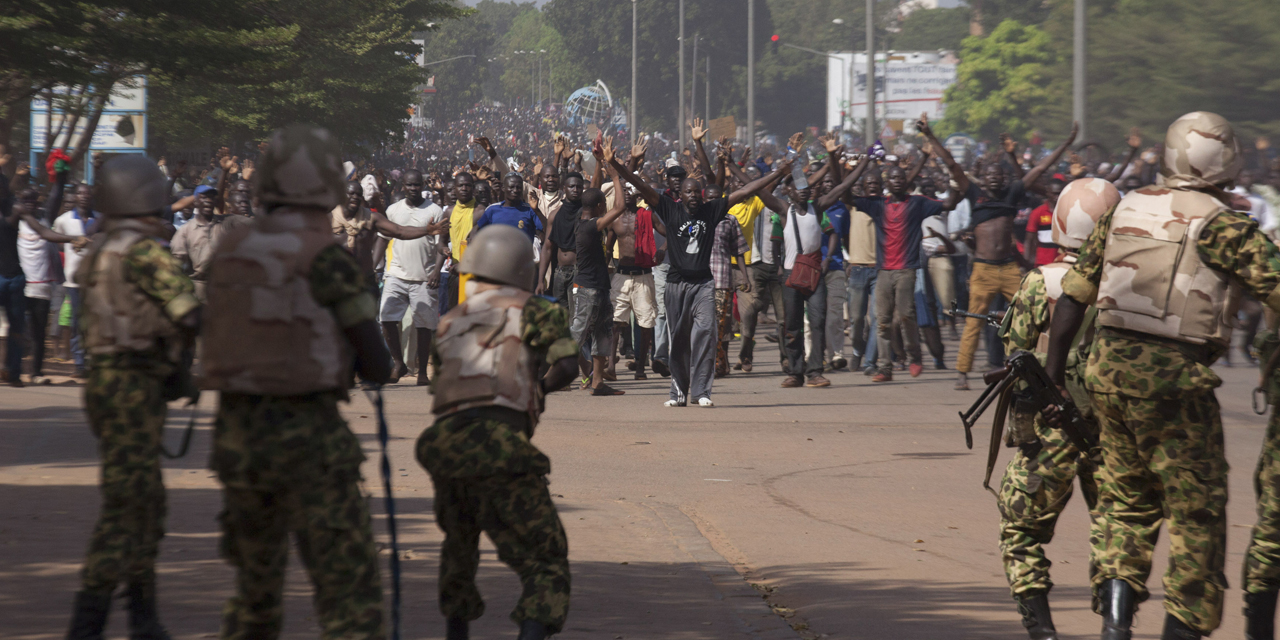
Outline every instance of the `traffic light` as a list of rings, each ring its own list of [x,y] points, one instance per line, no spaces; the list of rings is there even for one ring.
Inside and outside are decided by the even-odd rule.
[[[776,55],[778,52],[780,37],[778,34],[773,34],[771,37],[771,43],[772,53]]]

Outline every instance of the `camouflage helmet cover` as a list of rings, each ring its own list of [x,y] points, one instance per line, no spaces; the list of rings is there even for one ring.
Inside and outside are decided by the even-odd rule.
[[[1099,219],[1114,208],[1121,199],[1120,193],[1114,185],[1107,180],[1099,178],[1085,178],[1070,182],[1059,195],[1053,216],[1052,237],[1055,244],[1068,249],[1079,249],[1090,235]]]
[[[460,273],[474,275],[491,281],[514,286],[526,291],[532,291],[535,283],[536,273],[532,244],[525,233],[509,225],[493,224],[479,230],[467,247],[459,267]]]
[[[1226,119],[1214,113],[1197,111],[1186,114],[1171,124],[1166,134],[1164,154],[1160,170],[1160,184],[1167,187],[1193,189],[1227,185],[1235,180],[1241,169],[1243,163],[1238,142],[1231,125]]]
[[[168,181],[153,160],[141,154],[125,154],[114,157],[102,165],[99,173],[95,195],[95,208],[107,216],[119,217],[158,216],[170,204],[167,195]]]
[[[345,185],[338,146],[328,131],[323,128],[300,124],[294,124],[274,131],[255,175],[257,179],[256,191],[260,201],[267,205],[292,205],[322,208],[328,211],[345,200]]]

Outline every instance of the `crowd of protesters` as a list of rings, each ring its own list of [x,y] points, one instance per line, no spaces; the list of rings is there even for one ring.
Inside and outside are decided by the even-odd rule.
[[[572,122],[559,112],[479,106],[452,122],[407,130],[403,140],[347,162],[348,200],[332,213],[334,235],[379,285],[380,315],[396,374],[427,384],[430,341],[441,314],[467,296],[467,281],[453,270],[475,231],[493,223],[514,226],[527,234],[540,263],[536,290],[565,304],[581,349],[582,387],[595,395],[620,395],[619,363],[639,381],[652,372],[672,378],[668,406],[713,406],[711,380],[753,368],[775,342],[784,387],[828,387],[830,371],[853,370],[887,383],[897,373],[921,374],[926,350],[935,369],[946,369],[944,336],[958,343],[956,388],[964,389],[980,342],[993,366],[1004,360],[993,330],[970,318],[962,330],[951,310],[998,314],[1026,270],[1056,259],[1049,223],[1058,192],[1073,179],[1102,176],[1125,192],[1155,181],[1160,147],[1145,148],[1136,130],[1114,156],[1070,138],[1053,149],[1003,138],[954,158],[932,135],[926,120],[890,147],[841,134],[797,133],[784,141],[766,135],[751,145],[709,139],[701,121],[691,123],[688,147],[680,148],[675,134],[630,132]],[[67,364],[74,379],[86,375],[77,319],[81,302],[72,275],[98,222],[91,185],[72,182],[64,162],[31,168],[0,152],[0,298],[6,330],[4,380],[11,385],[48,384],[45,362]],[[171,181],[169,250],[185,265],[201,296],[212,249],[226,231],[260,213],[253,195],[253,161],[222,148],[205,168],[159,161]],[[1260,140],[1253,168],[1237,182],[1233,206],[1249,212],[1269,234],[1280,228],[1280,173]],[[1261,314],[1256,301],[1242,310],[1247,346]]]

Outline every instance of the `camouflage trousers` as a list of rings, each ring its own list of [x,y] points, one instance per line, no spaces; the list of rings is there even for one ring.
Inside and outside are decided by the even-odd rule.
[[[1007,466],[1000,488],[998,502],[1001,516],[1000,529],[1000,547],[1004,568],[1014,598],[1048,592],[1053,586],[1050,576],[1051,561],[1046,556],[1044,546],[1052,541],[1057,521],[1074,492],[1074,481],[1078,476],[1085,503],[1092,514],[1098,498],[1095,470],[1100,460],[1100,452],[1095,449],[1090,457],[1083,457],[1062,431],[1048,428],[1038,416],[1034,423],[1041,445],[1037,448],[1027,445],[1017,448],[1014,456]]]
[[[155,582],[155,562],[164,532],[165,496],[159,456],[167,409],[163,394],[163,377],[142,369],[95,367],[90,370],[85,389],[85,404],[92,431],[97,438],[102,462],[100,485],[102,504],[98,520],[92,535],[82,573],[82,589],[95,594],[110,594],[120,582],[148,584]]]
[[[363,458],[357,439],[344,424],[332,398],[315,396],[276,398],[223,392],[216,425],[211,465],[224,485],[224,508],[219,517],[222,529],[220,554],[237,569],[235,594],[223,609],[221,639],[277,639],[282,629],[284,583],[290,533],[294,539],[315,591],[314,606],[324,640],[383,640],[385,636],[378,560],[367,502],[360,489],[359,461]]]
[[[439,597],[441,611],[447,618],[478,619],[486,609],[475,582],[480,557],[478,544],[481,531],[486,533],[497,549],[498,558],[518,574],[523,585],[522,595],[510,616],[513,621],[533,620],[545,625],[552,634],[562,631],[568,613],[570,594],[570,579],[567,538],[549,493],[545,477],[530,473],[521,474],[458,478],[432,477],[435,493],[434,507],[437,524],[446,535],[441,550]]]
[[[719,378],[729,374],[728,348],[733,336],[733,316],[732,312],[733,290],[729,289],[715,289],[715,299],[718,334],[714,375]]]
[[[1151,570],[1152,556],[1162,524],[1167,519],[1170,542],[1170,563],[1163,580],[1166,610],[1205,635],[1219,626],[1227,581],[1224,574],[1226,533],[1227,473],[1219,405],[1212,391],[1166,397],[1134,398],[1119,394],[1092,394],[1095,413],[1100,423],[1103,463],[1098,472],[1099,495],[1092,538],[1092,562],[1098,571],[1093,577],[1094,595],[1104,580],[1123,579],[1135,589],[1140,603],[1149,597],[1145,584]]]
[[[1254,477],[1254,486],[1257,498],[1257,522],[1253,528],[1244,563],[1244,588],[1247,593],[1258,593],[1280,590],[1280,415],[1273,410]]]

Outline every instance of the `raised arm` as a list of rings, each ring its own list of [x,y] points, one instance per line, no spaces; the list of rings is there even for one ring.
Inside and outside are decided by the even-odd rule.
[[[1026,173],[1022,179],[1025,184],[1035,184],[1040,177],[1049,167],[1056,165],[1069,146],[1074,142],[1079,130],[1079,123],[1075,122],[1068,137],[1057,149]]]
[[[630,171],[634,172],[638,171],[643,164],[647,149],[647,144],[643,143],[635,144],[631,149],[627,167]]]
[[[656,207],[659,199],[661,196],[639,177],[626,167],[619,164],[616,158],[610,162],[610,163],[622,179],[633,185],[636,189],[639,196],[652,207]]]
[[[703,141],[707,131],[703,119],[694,118],[690,125],[691,136],[695,144],[697,154],[697,158],[703,170],[704,174],[709,181],[715,172],[704,147]]]
[[[921,118],[917,123],[917,130],[924,135],[930,146],[934,149],[946,167],[951,178],[956,184],[956,192],[961,195],[967,192],[970,183],[962,167],[958,164],[950,153],[937,139],[929,125],[927,114],[922,114]]]
[[[843,181],[816,201],[814,205],[816,211],[824,211],[834,205],[836,201],[854,185],[870,165],[871,159],[871,154],[864,154],[855,168],[845,177]],[[829,158],[829,162],[836,161]]]
[[[1106,178],[1107,181],[1113,182],[1119,179],[1138,153],[1143,142],[1137,127],[1132,127],[1127,139],[1127,143],[1129,147],[1129,151],[1123,163],[1118,164]]]
[[[1000,140],[1003,151],[1008,158],[1009,164],[1011,165],[1015,178],[1022,181],[1024,177],[1024,172],[1016,154],[1017,144],[1008,133],[1000,133]]]
[[[747,183],[739,189],[731,193],[728,197],[728,205],[731,207],[754,195],[790,170],[794,160],[788,159],[780,163],[775,171],[756,180]]]
[[[912,168],[905,179],[908,185],[912,184],[920,174],[927,162],[930,156],[929,147],[927,146],[921,150],[921,157],[917,163]]]
[[[610,228],[626,209],[626,200],[623,196],[623,185],[618,172],[614,166],[612,144],[612,139],[605,141],[604,152],[615,195],[613,208],[604,215],[596,219],[597,230],[603,231]]]

